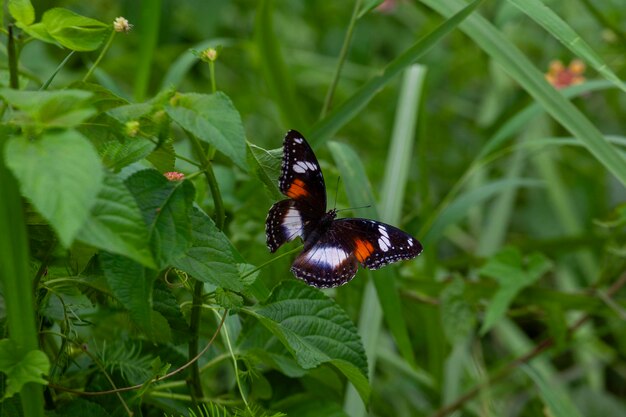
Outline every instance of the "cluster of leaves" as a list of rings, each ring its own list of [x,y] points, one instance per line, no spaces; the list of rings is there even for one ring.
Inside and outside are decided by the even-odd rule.
[[[7,0],[7,65],[0,78],[0,265],[3,337],[0,341],[0,415],[42,416],[45,403],[50,416],[194,415],[211,416],[365,416],[367,407],[378,416],[446,415],[462,408],[469,415],[531,416],[544,412],[556,417],[600,414],[623,417],[624,355],[624,230],[626,211],[618,205],[626,179],[625,138],[605,134],[621,131],[616,115],[626,87],[605,62],[561,16],[578,15],[562,5],[558,14],[539,0],[510,0],[494,6],[451,0],[422,0],[420,5],[398,2],[394,15],[373,12],[382,1],[356,1],[345,39],[343,33],[350,11],[338,2],[286,3],[284,9],[264,0],[253,6],[191,0],[177,4],[170,23],[157,31],[162,2],[146,0],[134,24],[140,31],[140,45],[125,45],[110,25],[63,8],[43,9],[39,21],[30,0]],[[358,214],[400,225],[423,241],[427,250],[419,261],[370,273],[364,271],[348,286],[324,293],[292,279],[287,258],[270,260],[264,243],[263,222],[270,203],[282,197],[276,187],[281,154],[275,147],[287,127],[304,131],[318,152],[328,181],[340,173],[348,196],[339,195],[338,205],[369,206]],[[534,62],[553,58],[565,45],[604,78],[558,92],[548,84]],[[615,38],[625,36],[604,15],[615,8],[584,3],[589,21],[608,27]],[[340,43],[352,46],[349,63],[304,53],[312,45],[332,56]],[[154,51],[160,34],[161,41],[202,36],[196,45],[178,45],[178,59],[167,44]],[[509,29],[525,15],[543,28],[525,27],[523,39]],[[357,149],[344,142],[327,142],[337,133],[359,139]],[[606,93],[608,103],[569,100],[592,94]],[[254,42],[240,42],[250,36],[239,22],[254,21]],[[162,85],[145,101],[151,75]],[[131,5],[113,2],[111,8],[138,13]],[[76,5],[75,9],[97,17],[91,6]],[[68,64],[79,51],[85,65]],[[287,23],[299,15],[302,31]],[[479,49],[496,65],[488,70]],[[164,173],[184,171],[186,179]]]

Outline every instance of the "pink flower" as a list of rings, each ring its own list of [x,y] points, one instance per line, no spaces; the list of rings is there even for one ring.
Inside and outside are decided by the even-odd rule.
[[[183,173],[177,172],[173,171],[175,172],[167,172],[163,174],[169,181],[180,181],[184,179],[185,177]]]
[[[580,60],[576,59],[571,61],[568,67],[565,67],[561,61],[557,60],[551,62],[548,71],[545,75],[547,81],[551,83],[555,88],[560,89],[573,85],[581,84],[585,81],[585,77],[582,75],[586,69],[585,64]]]

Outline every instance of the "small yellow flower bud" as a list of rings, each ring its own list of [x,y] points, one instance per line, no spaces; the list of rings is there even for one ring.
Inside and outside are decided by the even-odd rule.
[[[125,132],[127,136],[132,137],[136,137],[139,132],[140,125],[139,121],[133,120],[134,121],[130,121],[126,122],[125,127]]]

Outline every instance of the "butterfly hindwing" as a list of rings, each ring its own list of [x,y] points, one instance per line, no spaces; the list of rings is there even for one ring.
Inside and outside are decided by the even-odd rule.
[[[296,207],[296,200],[282,200],[271,207],[266,220],[266,239],[268,248],[273,253],[283,244],[294,239],[299,236],[302,237],[304,233],[304,226],[301,213]]]

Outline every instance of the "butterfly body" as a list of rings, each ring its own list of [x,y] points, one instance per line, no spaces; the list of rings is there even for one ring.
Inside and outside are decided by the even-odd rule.
[[[390,263],[415,257],[421,253],[422,247],[418,240],[399,229],[381,222],[358,218],[336,219],[337,212],[335,208],[326,212],[326,193],[324,179],[318,162],[312,150],[302,135],[293,129],[286,134],[283,146],[283,157],[279,187],[282,193],[290,198],[276,203],[270,208],[266,222],[267,245],[271,252],[275,252],[281,245],[298,237],[305,241],[302,253],[295,259],[291,269],[295,276],[314,286],[325,288],[342,285],[350,281],[356,274],[359,262],[368,269],[377,269]]]

